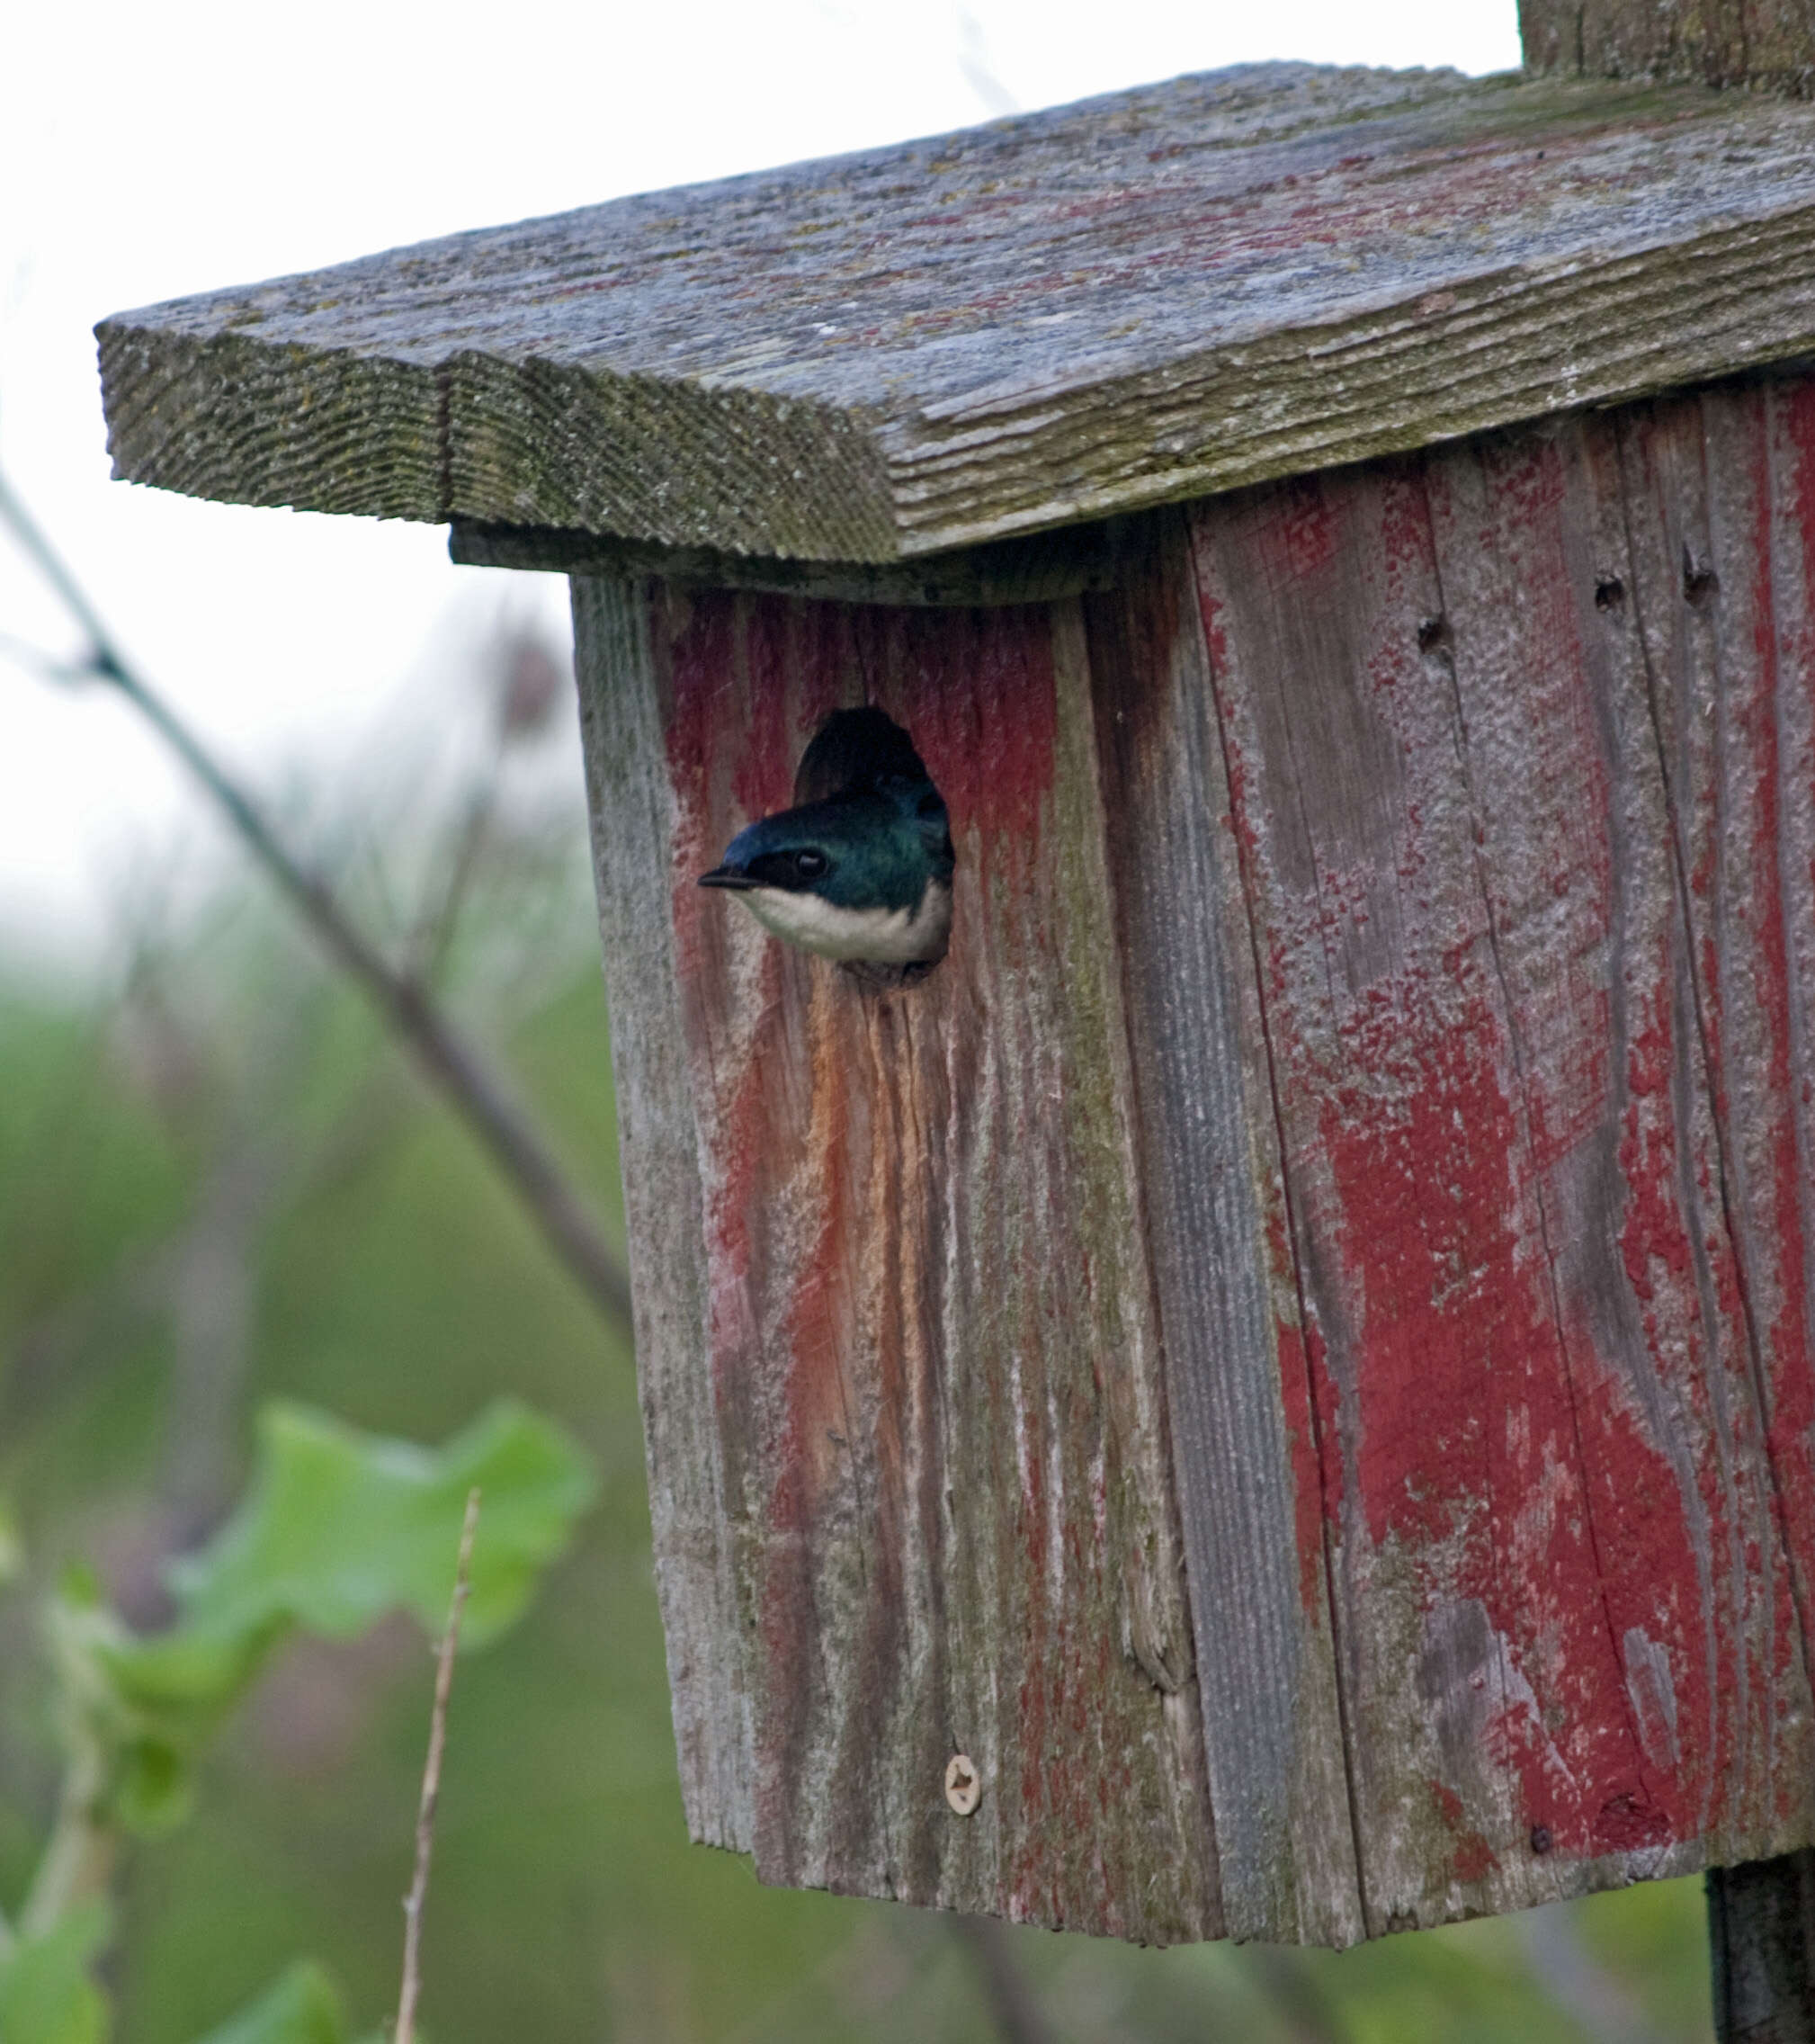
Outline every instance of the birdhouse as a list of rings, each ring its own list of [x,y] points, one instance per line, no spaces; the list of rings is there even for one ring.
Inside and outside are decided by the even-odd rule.
[[[681,1776],[693,1835],[753,1855],[761,1878],[1158,1942],[1225,1936],[1342,1943],[1815,1842],[1815,106],[1700,84],[1263,66],[1203,75],[921,142],[608,204],[112,318],[98,330],[116,473],[213,498],[450,523],[455,560],[570,574],[657,1547]],[[836,713],[858,707],[922,768],[951,838],[949,940],[910,972],[853,972],[746,912],[758,886],[817,892],[733,844],[754,823],[888,779],[824,768]]]

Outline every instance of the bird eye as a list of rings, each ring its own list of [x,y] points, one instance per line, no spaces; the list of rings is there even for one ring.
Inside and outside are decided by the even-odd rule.
[[[930,790],[919,799],[916,810],[916,816],[924,820],[932,820],[945,813],[945,803],[936,791]]]
[[[823,853],[816,849],[808,848],[797,851],[793,862],[796,874],[801,880],[811,881],[821,876],[827,871],[828,861]]]

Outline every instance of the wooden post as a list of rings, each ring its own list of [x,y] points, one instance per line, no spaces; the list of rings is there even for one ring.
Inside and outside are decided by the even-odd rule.
[[[1815,2031],[1815,1854],[1807,1850],[1776,1859],[1711,1870],[1707,1878],[1716,2029],[1722,2044],[1802,2044]]]
[[[1520,0],[1519,19],[1525,65],[1530,71],[1596,76],[1689,80],[1718,87],[1747,85],[1808,98],[1815,92],[1815,6],[1811,0]]]
[[[1672,88],[1256,67],[898,148],[639,200],[111,320],[101,330],[110,426],[121,472],[209,495],[452,520],[457,559],[568,571],[613,1029],[655,1533],[684,1789],[694,1835],[753,1852],[761,1876],[1154,1941],[1220,1935],[1337,1942],[1815,1846],[1815,109]],[[867,702],[904,723],[948,802],[958,856],[952,952],[925,984],[881,994],[787,948],[694,883],[740,825],[787,802],[800,753],[828,711]]]

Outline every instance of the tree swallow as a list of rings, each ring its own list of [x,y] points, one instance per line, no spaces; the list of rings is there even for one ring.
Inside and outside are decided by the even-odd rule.
[[[906,732],[878,709],[834,712],[817,731],[796,772],[795,807],[754,822],[734,837],[720,865],[701,877],[700,885],[734,892],[770,931],[801,948],[839,963],[872,983],[898,986],[923,977],[945,954],[951,929],[954,856],[946,807]]]

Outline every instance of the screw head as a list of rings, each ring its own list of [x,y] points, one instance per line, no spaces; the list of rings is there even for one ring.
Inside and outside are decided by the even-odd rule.
[[[981,1783],[979,1771],[968,1755],[957,1753],[949,1760],[944,1772],[944,1790],[947,1802],[953,1812],[960,1816],[970,1816],[977,1808],[981,1797]]]

